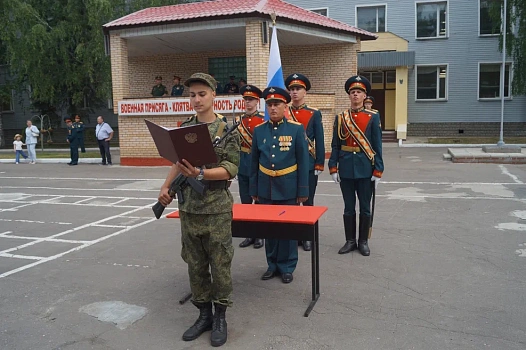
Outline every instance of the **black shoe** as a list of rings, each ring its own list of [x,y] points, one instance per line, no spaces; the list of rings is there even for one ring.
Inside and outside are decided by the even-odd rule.
[[[363,256],[369,256],[370,254],[370,250],[368,246],[368,242],[371,218],[369,216],[361,215],[360,214],[359,232],[358,249]]]
[[[195,323],[183,334],[182,339],[185,341],[191,341],[196,339],[204,332],[212,329],[213,318],[212,309],[212,302],[206,303],[194,303],[195,306],[199,308],[200,312],[199,316]]]
[[[104,162],[102,162],[101,165],[106,165],[106,163]]]
[[[292,273],[284,273],[281,275],[282,281],[282,282],[287,284],[292,282],[293,281],[293,277]]]
[[[311,251],[311,241],[303,241],[303,243],[302,243],[304,251]]]
[[[72,163],[70,162],[66,163],[69,165]]]
[[[242,241],[239,245],[239,247],[243,248],[247,247],[253,243],[254,243],[254,239],[252,238],[246,238],[246,239]]]
[[[213,323],[211,336],[210,339],[212,347],[217,347],[221,346],[225,344],[227,340],[227,324],[225,316],[226,310],[226,306],[219,304],[215,304],[215,313],[213,317]]]
[[[275,271],[272,271],[268,270],[262,275],[261,279],[263,280],[267,280],[271,279],[276,275]]]
[[[264,240],[262,239],[255,239],[254,244],[254,249],[258,249],[264,246]]]
[[[68,165],[73,166],[78,165],[78,163],[68,163]]]
[[[360,252],[363,256],[369,256],[370,254],[370,250],[368,246],[368,240],[362,241],[359,240],[358,244],[358,248]]]
[[[338,251],[338,254],[346,254],[357,249],[357,245],[356,240],[348,240],[350,241],[346,241],[346,242],[342,248]]]

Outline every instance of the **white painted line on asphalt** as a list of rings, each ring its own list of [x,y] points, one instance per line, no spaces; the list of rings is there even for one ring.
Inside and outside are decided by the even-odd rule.
[[[119,188],[76,188],[78,187],[70,188],[65,187],[33,186],[0,186],[0,189],[36,189],[53,190],[57,190],[92,191],[122,191],[131,192],[129,191],[136,192],[159,192],[159,189],[150,190],[144,189],[140,189],[132,188],[134,189],[126,188],[121,189]]]
[[[512,180],[514,180],[516,184],[525,184],[515,175],[511,174],[505,166],[501,164],[499,167],[501,170],[502,174],[509,176]]]
[[[37,260],[42,261],[40,260],[45,259],[44,257],[32,256],[19,255],[6,253],[0,253],[0,257],[15,258],[20,259]]]
[[[96,225],[92,225],[92,227],[96,227],[111,228],[124,228],[128,226],[118,225],[110,225],[98,224],[94,224]]]
[[[417,181],[382,181],[380,182],[380,186],[384,184],[407,185],[465,185],[496,185],[500,186],[505,185],[519,185],[515,182],[504,182],[498,183],[494,182],[488,183],[490,182],[439,182]],[[336,186],[338,185],[334,181],[326,180],[320,180],[319,183],[332,183]]]
[[[113,196],[95,196],[79,195],[76,195],[72,196],[68,196],[68,198],[94,198],[92,197],[99,199],[114,199],[139,200],[154,200],[154,198],[133,197]],[[23,195],[25,199],[26,198],[31,197],[48,197],[51,195],[45,194],[26,194],[22,193],[21,195]],[[14,201],[12,202],[20,201],[19,199],[3,200],[2,200],[0,196],[0,202],[5,201]],[[53,196],[60,197],[65,197],[63,196],[55,195]],[[26,187],[22,187],[20,188],[24,188]],[[47,200],[51,200],[53,199],[49,199]]]
[[[129,200],[129,198],[126,198],[122,199],[118,201],[111,203],[111,205],[115,205]]]
[[[11,231],[6,231],[2,233],[1,232],[0,237],[3,237],[13,232]]]
[[[92,196],[87,198],[86,198],[73,203],[71,204],[80,204],[87,201],[92,200],[98,198],[93,196]]]
[[[123,206],[115,206],[110,203],[106,204],[94,203],[96,204],[90,204],[82,203],[80,204],[64,202],[48,202],[44,204],[55,205],[64,205],[73,206],[94,207],[105,207],[126,208],[138,208],[139,206],[140,205],[131,206],[133,205]],[[23,203],[25,202],[18,201],[14,201],[6,200],[8,201],[0,200],[0,202],[9,203]],[[42,204],[42,202],[34,201],[36,202],[31,202],[28,205],[38,204]],[[16,211],[11,209],[12,210],[8,209],[0,210],[1,211]],[[154,200],[154,198],[145,199],[146,200]]]
[[[61,253],[43,259],[35,262],[4,273],[0,274],[0,278],[3,278],[46,262],[54,260],[72,252],[78,251],[85,248],[108,239],[119,235],[123,233],[147,224],[156,220],[158,220],[154,217],[152,219],[133,225],[121,230],[111,234],[89,242],[82,245]],[[121,215],[126,215],[144,209],[148,208],[150,206],[146,206],[124,213]],[[70,231],[73,232],[73,230],[69,230],[62,233],[49,237],[50,238],[69,233]],[[96,223],[105,221],[114,218],[119,216],[115,216],[107,219],[100,220]],[[78,228],[88,227],[87,225],[83,225]]]
[[[48,180],[52,180],[69,181],[67,180],[76,181],[146,181],[157,180],[164,181],[165,178],[154,179],[148,178],[149,179],[141,178],[143,179],[123,178],[72,178],[50,177],[28,177],[6,176],[0,176],[0,179],[29,179]]]
[[[94,226],[94,225],[101,224],[104,222],[117,218],[121,215],[125,215],[133,213],[150,207],[145,205],[144,207],[140,207],[121,214],[112,216],[90,223],[79,226],[48,237],[45,237],[38,240],[34,241],[15,247],[1,251],[0,253],[7,253],[33,245],[41,242],[45,239],[54,238],[62,236],[82,229]],[[129,227],[134,227],[134,225]],[[93,240],[89,242],[94,242]]]
[[[0,219],[0,221],[9,222],[16,222],[29,223],[48,224],[69,225],[73,224],[72,223],[66,222],[48,222],[32,220],[16,219]]]
[[[25,204],[11,208],[5,209],[0,209],[0,212],[13,212],[18,211],[18,209],[33,205],[35,203],[27,203],[21,202]],[[6,202],[17,203],[19,202],[11,201],[4,201],[0,200],[0,202]]]
[[[9,235],[5,236],[0,236],[1,237],[30,240],[37,240],[47,242],[69,243],[72,244],[84,244],[89,242],[91,241],[75,240],[68,240],[64,239],[48,238],[37,237],[27,236],[22,236]]]

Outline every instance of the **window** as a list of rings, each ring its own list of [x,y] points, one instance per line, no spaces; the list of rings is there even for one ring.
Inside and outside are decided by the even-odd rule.
[[[482,37],[482,35],[496,35],[500,34],[500,23],[495,23],[495,22],[490,15],[490,11],[493,11],[492,6],[500,6],[500,3],[494,0],[479,0],[479,33]]]
[[[322,15],[328,17],[328,8],[318,8],[314,9],[308,9],[311,11]]]
[[[447,100],[447,65],[442,65],[438,66],[416,66],[416,100]]]
[[[0,92],[0,112],[13,112],[14,110],[14,106],[13,91],[11,91],[11,94],[8,93],[4,95]],[[1,90],[1,85],[0,88]]]
[[[501,73],[502,63],[492,63],[488,64],[479,64],[479,99],[495,99],[500,98],[501,82]],[[504,81],[504,97],[508,99],[511,95],[510,76],[511,63],[506,63]]]
[[[441,2],[431,3],[425,2],[427,3],[416,3],[416,38],[442,38],[447,36],[447,2]]]
[[[386,82],[387,84],[391,84],[396,83],[396,71],[387,71],[386,74]]]
[[[213,74],[215,79],[217,80],[221,88],[221,92],[225,85],[229,83],[230,79],[228,78],[232,75],[236,76],[236,84],[238,84],[239,79],[242,78],[247,79],[246,66],[246,57],[242,56],[236,57],[231,57],[209,58],[208,63],[209,70],[209,74]],[[251,83],[247,82],[249,84]]]
[[[384,5],[379,6],[356,7],[356,25],[357,27],[374,33],[379,32],[386,32],[386,8],[387,7]]]

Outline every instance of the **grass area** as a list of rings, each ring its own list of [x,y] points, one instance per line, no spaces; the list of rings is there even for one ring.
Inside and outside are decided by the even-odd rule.
[[[434,137],[432,138],[428,138],[428,143],[433,144],[495,144],[499,141],[499,137]],[[526,137],[504,137],[504,142],[507,144],[526,144]]]
[[[59,152],[55,151],[53,152],[39,151],[37,150],[36,154],[37,158],[70,158],[70,152]],[[85,153],[81,153],[79,150],[79,158],[101,158],[100,153],[95,151],[88,151]],[[15,152],[6,153],[2,152],[0,155],[0,159],[15,159]],[[27,152],[24,148],[24,150],[27,155]]]

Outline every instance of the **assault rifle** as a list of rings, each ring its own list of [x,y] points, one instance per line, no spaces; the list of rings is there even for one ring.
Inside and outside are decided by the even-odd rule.
[[[206,188],[204,184],[194,178],[189,178],[179,173],[176,177],[172,182],[169,189],[169,195],[173,198],[177,197],[179,205],[184,204],[184,199],[182,191],[188,186],[192,187],[193,190],[201,195],[204,195]],[[227,130],[221,137],[217,136],[212,143],[214,148],[219,146],[224,139],[231,133],[235,130],[240,123],[234,120],[232,125],[229,129],[227,126]],[[158,201],[152,208],[156,218],[158,219],[162,216],[165,206]]]

